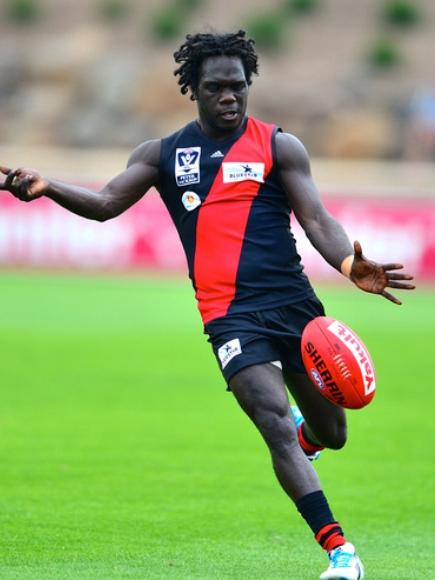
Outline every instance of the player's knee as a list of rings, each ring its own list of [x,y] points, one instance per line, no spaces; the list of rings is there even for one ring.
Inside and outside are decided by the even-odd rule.
[[[296,430],[292,428],[292,424],[288,417],[288,413],[273,411],[265,411],[263,410],[255,415],[255,423],[269,448],[280,455],[284,456],[291,452],[292,448],[298,445],[298,442]]]
[[[347,440],[347,429],[345,424],[337,424],[330,428],[323,438],[322,443],[328,448],[337,450],[343,448]]]

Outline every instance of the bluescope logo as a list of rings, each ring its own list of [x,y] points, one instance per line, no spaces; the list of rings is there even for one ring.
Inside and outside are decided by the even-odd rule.
[[[264,170],[265,166],[264,163],[250,162],[222,162],[223,174],[223,182],[225,183],[238,182],[247,180],[251,180],[263,183],[264,181]]]
[[[201,147],[193,147],[189,148],[176,148],[175,167],[175,174],[177,185],[181,187],[187,185],[198,183],[200,182],[200,163]]]

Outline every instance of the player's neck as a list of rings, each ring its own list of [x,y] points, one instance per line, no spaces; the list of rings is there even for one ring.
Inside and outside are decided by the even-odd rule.
[[[225,141],[229,139],[233,138],[241,134],[245,127],[247,120],[246,114],[237,125],[237,126],[226,129],[224,128],[218,128],[211,125],[204,121],[199,117],[196,121],[197,124],[202,133],[208,138],[214,141]]]

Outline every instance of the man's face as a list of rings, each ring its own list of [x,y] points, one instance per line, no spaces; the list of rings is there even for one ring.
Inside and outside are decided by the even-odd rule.
[[[211,137],[218,138],[224,137],[238,129],[243,120],[246,111],[248,91],[248,87],[242,62],[238,57],[218,56],[205,59],[201,65],[200,76],[197,90],[195,95],[197,103],[201,126],[205,133]]]

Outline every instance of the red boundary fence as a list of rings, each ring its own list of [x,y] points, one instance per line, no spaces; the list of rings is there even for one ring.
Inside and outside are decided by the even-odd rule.
[[[26,205],[3,192],[0,196],[0,266],[11,266],[100,270],[154,269],[165,271],[186,271],[186,261],[175,229],[159,196],[151,192],[142,200],[116,219],[103,223],[94,222],[75,216],[44,197]],[[325,194],[324,200],[331,213],[342,223],[352,239],[360,239],[365,254],[379,261],[401,261],[406,265],[406,269],[420,279],[435,281],[435,199],[427,199],[368,197],[339,197]],[[337,275],[320,257],[307,240],[297,223],[292,218],[292,225],[302,259],[309,275],[317,279],[333,279]]]

